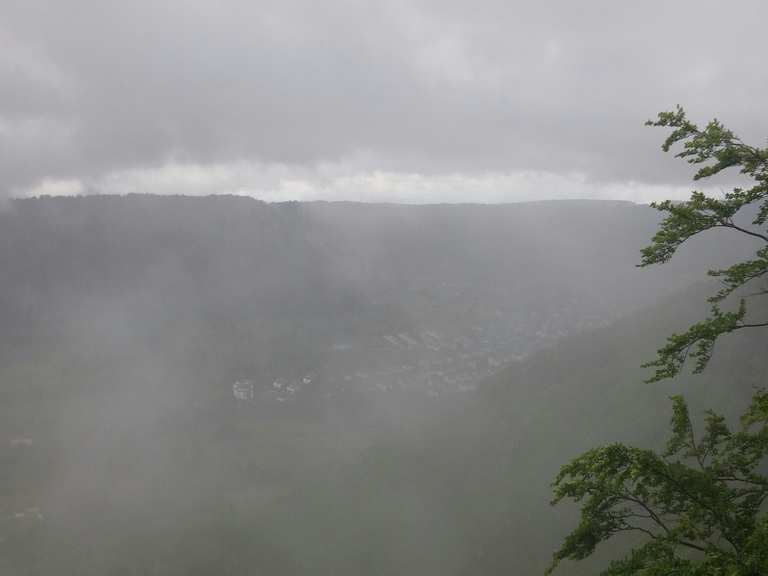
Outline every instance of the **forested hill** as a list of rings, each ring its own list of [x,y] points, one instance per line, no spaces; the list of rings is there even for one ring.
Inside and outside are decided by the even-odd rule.
[[[651,208],[618,202],[550,202],[496,206],[407,206],[336,203],[268,204],[241,197],[181,198],[130,196],[17,200],[0,215],[0,574],[334,574],[538,574],[574,518],[548,508],[548,483],[559,465],[587,446],[622,439],[654,444],[666,424],[668,394],[690,384],[643,386],[638,367],[669,332],[698,317],[708,291],[689,286],[706,269],[743,256],[744,243],[697,241],[663,270],[635,268],[639,252],[659,223]],[[725,374],[735,384],[705,398],[712,405],[742,402],[746,390],[766,377],[755,365],[765,341],[748,344],[735,337],[724,340],[712,369],[694,384],[705,389]]]
[[[293,377],[292,372],[319,372],[334,352],[355,345],[356,356],[376,364],[369,351],[380,348],[414,348],[433,334],[442,340],[442,346],[464,346],[470,353],[493,357],[493,365],[525,355],[565,335],[604,324],[690,283],[706,263],[730,260],[720,247],[714,257],[706,243],[662,272],[636,270],[640,247],[648,241],[659,219],[652,209],[628,203],[595,201],[547,202],[495,206],[473,205],[408,206],[343,203],[269,204],[241,197],[124,197],[41,198],[15,201],[0,216],[0,356],[5,358],[66,344],[82,354],[162,353],[210,379]]]

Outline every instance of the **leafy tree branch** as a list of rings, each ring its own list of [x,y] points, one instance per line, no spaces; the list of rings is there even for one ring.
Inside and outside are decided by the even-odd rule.
[[[764,409],[768,396],[765,391],[756,394],[737,431],[731,431],[722,416],[710,411],[706,416],[705,432],[697,444],[686,404],[682,397],[674,397],[670,439],[663,453],[615,444],[590,450],[561,469],[553,484],[554,505],[566,499],[582,503],[580,524],[566,538],[561,548],[555,554],[548,575],[565,559],[579,560],[590,556],[599,544],[622,532],[639,532],[650,539],[623,560],[613,563],[601,574],[765,574],[749,571],[753,565],[768,571],[768,555],[759,556],[757,565],[748,557],[757,549],[768,549],[768,531],[765,517],[761,517],[762,506],[768,496],[768,478],[759,473],[758,467],[768,453],[768,413]],[[693,554],[681,555],[680,549],[689,549]]]
[[[712,198],[699,191],[692,192],[690,199],[684,202],[665,201],[651,204],[666,215],[650,245],[642,249],[641,266],[665,263],[672,258],[680,246],[698,234],[717,228],[730,229],[760,241],[761,245],[757,250],[753,259],[737,263],[725,269],[709,271],[709,275],[720,279],[724,287],[709,299],[713,305],[711,315],[681,334],[670,335],[665,346],[658,350],[656,359],[643,366],[655,369],[648,381],[653,382],[676,376],[689,358],[694,359],[694,373],[700,373],[709,362],[717,339],[721,336],[740,329],[768,326],[768,321],[747,321],[747,307],[743,298],[735,311],[722,311],[719,305],[735,292],[750,283],[768,277],[768,232],[765,227],[768,216],[768,148],[757,148],[746,144],[717,120],[710,121],[703,129],[688,120],[684,110],[679,106],[673,111],[660,113],[657,119],[646,123],[651,126],[673,128],[671,132],[661,147],[666,152],[679,143],[681,150],[675,155],[698,167],[693,180],[704,179],[732,167],[753,180],[754,185],[748,188],[735,188],[720,198]],[[748,228],[734,221],[734,217],[744,208],[752,205],[757,206],[757,212],[751,223],[756,228]],[[763,289],[752,295],[765,295],[768,291]]]
[[[768,451],[768,390],[757,391],[735,430],[728,426],[723,416],[711,410],[705,413],[703,434],[697,436],[686,402],[679,395],[672,398],[671,434],[663,453],[616,444],[590,450],[563,467],[553,483],[553,505],[568,500],[582,504],[580,521],[555,554],[547,574],[555,570],[563,560],[581,560],[591,555],[601,543],[627,531],[645,536],[645,542],[602,572],[603,576],[660,575],[693,576],[765,576],[768,572],[768,478],[765,474]],[[698,167],[694,180],[704,179],[731,167],[755,181],[750,189],[735,188],[718,200],[695,190],[687,202],[664,201],[652,205],[666,214],[650,245],[643,249],[640,267],[668,262],[680,246],[693,237],[716,227],[733,230],[760,242],[754,257],[708,274],[721,280],[722,288],[708,300],[712,305],[710,315],[681,334],[672,334],[653,360],[643,366],[654,368],[650,382],[677,376],[690,358],[694,363],[694,374],[705,370],[718,338],[738,330],[768,326],[768,321],[748,319],[746,297],[768,295],[768,286],[746,295],[741,292],[746,285],[768,278],[768,150],[749,146],[715,119],[702,129],[690,122],[680,107],[647,124],[674,129],[662,146],[666,152],[679,143],[682,150],[675,155]],[[756,207],[751,229],[733,219],[746,206]],[[737,292],[742,294],[736,309],[722,310],[720,305]]]

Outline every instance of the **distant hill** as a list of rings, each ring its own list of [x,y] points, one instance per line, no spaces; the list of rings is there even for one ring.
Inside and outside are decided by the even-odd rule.
[[[227,383],[246,378],[269,384],[276,378],[296,378],[329,370],[328,379],[389,369],[392,363],[416,364],[432,335],[442,338],[442,349],[452,346],[477,357],[489,368],[475,375],[482,378],[502,362],[530,353],[569,334],[605,324],[689,284],[706,265],[729,261],[743,250],[744,243],[699,244],[665,270],[636,270],[640,247],[649,241],[658,220],[655,210],[625,202],[569,201],[500,205],[449,205],[411,206],[344,203],[269,204],[242,197],[158,197],[142,196],[19,199],[0,215],[0,359],[8,362],[54,350],[87,358],[139,355],[165,372],[184,368],[177,377]]]
[[[621,202],[549,202],[495,206],[408,206],[344,203],[268,204],[250,199],[130,196],[17,200],[0,218],[0,574],[67,574],[456,574],[539,573],[573,514],[548,508],[548,483],[558,466],[585,448],[614,438],[655,444],[666,427],[668,394],[696,385],[701,398],[732,413],[766,377],[756,360],[764,355],[765,341],[738,336],[725,340],[708,375],[670,385],[642,385],[639,366],[670,331],[699,316],[707,291],[691,285],[706,269],[740,258],[751,245],[724,237],[696,242],[665,268],[637,270],[638,255],[659,221],[650,208]]]

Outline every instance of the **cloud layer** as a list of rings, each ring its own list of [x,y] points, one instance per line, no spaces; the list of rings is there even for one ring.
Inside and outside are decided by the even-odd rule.
[[[768,126],[762,105],[768,92],[768,71],[762,61],[766,49],[762,25],[768,18],[768,4],[746,0],[728,8],[711,1],[621,3],[591,1],[495,2],[405,0],[153,1],[72,0],[68,2],[0,0],[4,17],[0,29],[0,182],[4,194],[119,192],[252,193],[273,199],[306,198],[425,201],[488,201],[580,196],[637,199],[677,192],[691,174],[687,167],[658,151],[662,133],[641,127],[643,120],[680,102],[699,120],[717,115],[746,138],[762,142]]]

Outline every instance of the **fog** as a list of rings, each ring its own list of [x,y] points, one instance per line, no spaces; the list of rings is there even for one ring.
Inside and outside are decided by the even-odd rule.
[[[643,384],[653,373],[644,367],[667,338],[707,316],[720,280],[705,273],[754,258],[760,237],[717,226],[687,240],[664,266],[637,267],[662,220],[652,201],[689,199],[695,167],[658,149],[666,132],[642,124],[680,103],[701,126],[715,116],[752,146],[765,142],[768,77],[764,61],[768,3],[744,0],[729,8],[713,0],[473,2],[454,0],[130,0],[0,0],[0,576],[411,575],[542,574],[579,515],[573,505],[550,507],[553,479],[562,465],[586,450],[616,442],[661,450],[673,394],[685,393],[695,420],[714,407],[732,422],[765,384],[766,333],[735,332],[718,341],[714,358],[703,375],[684,374],[660,385]],[[599,548],[594,557],[561,567],[564,574],[592,574],[638,541],[629,536]],[[750,180],[734,168],[693,184],[713,199]],[[764,322],[761,278],[754,277],[747,321]],[[758,226],[754,207],[734,215],[736,225]],[[761,253],[742,273],[763,269]],[[750,162],[762,162],[764,151],[750,149]]]
[[[246,198],[129,196],[14,200],[0,216],[0,259],[4,273],[0,294],[2,484],[0,488],[0,566],[4,574],[376,573],[460,574],[512,565],[529,574],[540,571],[571,517],[547,513],[547,483],[565,458],[611,434],[649,443],[658,433],[657,420],[643,422],[641,407],[652,401],[663,407],[668,388],[643,397],[639,367],[668,326],[679,326],[701,308],[700,269],[733,260],[753,246],[732,236],[700,240],[665,269],[637,269],[638,251],[659,223],[655,210],[625,202],[567,201],[503,205],[413,206],[342,203],[266,203]],[[617,401],[637,409],[638,426],[627,428],[603,412]],[[578,415],[596,411],[604,424],[597,430]],[[750,380],[729,401],[736,407],[748,394]],[[597,384],[613,378],[625,380],[611,389]]]

